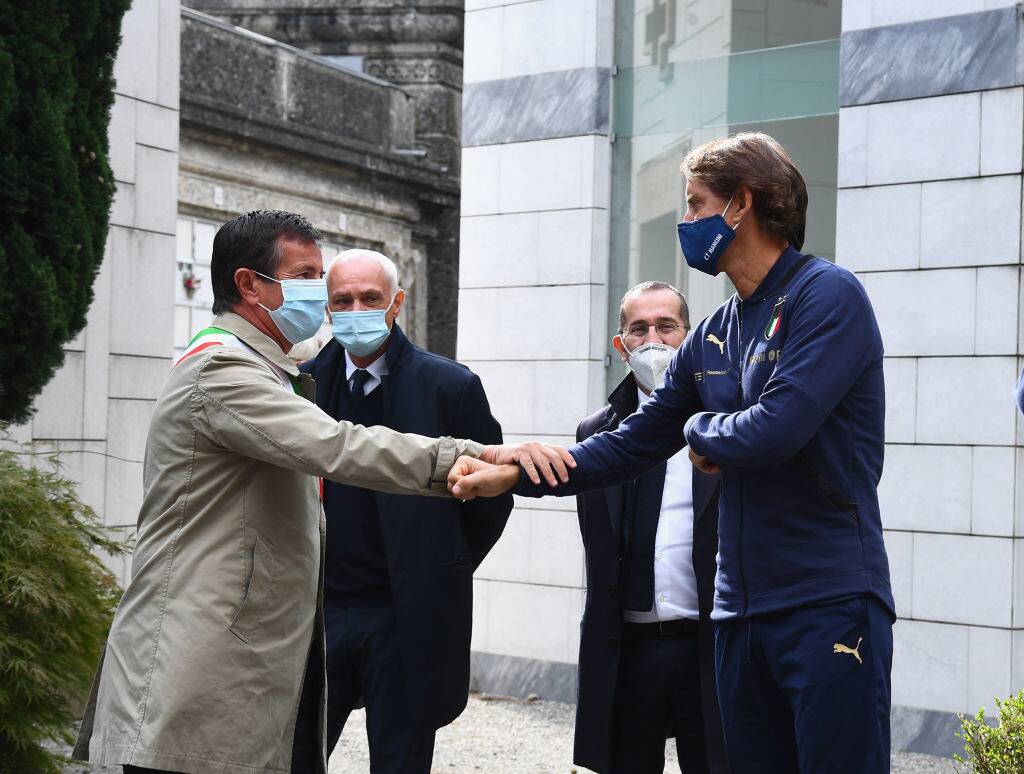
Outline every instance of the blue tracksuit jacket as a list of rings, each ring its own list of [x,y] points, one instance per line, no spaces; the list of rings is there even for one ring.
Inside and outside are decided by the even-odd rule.
[[[767,613],[863,593],[874,594],[895,617],[877,495],[884,450],[884,394],[881,339],[871,305],[861,284],[848,270],[787,248],[755,292],[744,302],[735,295],[694,329],[672,361],[662,387],[615,431],[598,434],[569,449],[577,463],[568,483],[555,489],[523,480],[515,493],[531,496],[574,494],[631,479],[687,445],[723,468],[719,523],[719,549],[714,618],[718,620]]]

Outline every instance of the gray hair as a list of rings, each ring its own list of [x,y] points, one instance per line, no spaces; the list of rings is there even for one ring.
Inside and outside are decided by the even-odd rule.
[[[659,281],[649,281],[638,284],[626,291],[620,303],[619,316],[619,333],[624,332],[626,320],[625,303],[631,299],[653,291],[666,290],[670,291],[678,297],[680,304],[680,317],[686,330],[690,330],[689,308],[685,296],[675,287],[667,283]]]
[[[331,270],[335,265],[353,260],[364,259],[377,263],[383,270],[390,284],[390,291],[393,296],[399,289],[398,269],[395,263],[390,258],[379,252],[367,249],[358,248],[340,251],[330,265]]]

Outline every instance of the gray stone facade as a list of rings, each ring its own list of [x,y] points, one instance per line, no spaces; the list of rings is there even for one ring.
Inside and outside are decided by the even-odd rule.
[[[397,262],[408,298],[402,321],[414,341],[442,353],[452,353],[454,333],[429,326],[427,296],[430,282],[446,283],[431,277],[427,268],[432,250],[450,250],[445,212],[458,212],[458,183],[440,166],[414,153],[414,98],[400,87],[341,67],[325,59],[189,10],[182,10],[182,94],[179,214],[222,222],[245,210],[260,208],[290,209],[308,216],[330,242],[345,247],[366,247],[383,251]]]
[[[948,94],[1009,87],[1022,83],[1022,63],[1018,33],[1019,8],[1011,6],[982,12],[853,30],[845,33],[842,41],[840,99],[843,106],[920,98]],[[942,52],[940,57],[932,57],[930,52]]]
[[[607,135],[609,127],[610,89],[609,68],[592,67],[527,75],[466,84],[463,105],[463,146],[470,147],[535,140],[577,136],[586,134]]]
[[[414,202],[415,216],[405,221],[413,228],[408,240],[414,247],[420,281],[410,300],[424,315],[412,337],[440,354],[454,356],[458,301],[460,125],[462,90],[463,2],[448,0],[417,0],[405,3],[343,0],[193,0],[190,7],[247,30],[317,55],[321,75],[303,74],[301,88],[310,101],[305,115],[297,109],[290,120],[306,129],[325,121],[329,126],[319,126],[342,145],[369,132],[385,154],[393,150],[403,154],[397,176],[379,172],[375,163],[351,168],[338,179],[361,178],[378,192],[372,199],[363,198],[363,210],[372,209],[377,201]],[[393,102],[390,119],[382,110],[382,99],[368,97],[373,82],[398,86],[405,104]],[[326,75],[327,67],[339,65],[365,73],[361,89],[355,76]],[[325,232],[345,245],[364,235],[335,233]],[[388,148],[383,127],[398,129],[401,133]],[[390,245],[369,232],[364,237],[382,246]],[[404,252],[402,268],[410,261],[409,248],[399,245]],[[200,81],[207,75],[198,64],[194,71]],[[282,148],[290,152],[295,146],[287,142]],[[307,59],[302,68],[308,70],[313,60]],[[301,187],[301,177],[290,182]],[[182,59],[191,68],[189,55]],[[186,98],[192,89],[183,87]]]

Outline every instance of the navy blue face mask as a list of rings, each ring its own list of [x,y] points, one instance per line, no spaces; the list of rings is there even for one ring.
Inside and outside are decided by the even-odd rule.
[[[684,257],[688,265],[693,268],[713,276],[719,274],[718,265],[719,259],[731,243],[735,235],[735,229],[728,226],[724,218],[734,197],[730,199],[722,213],[689,222],[681,222],[677,224],[678,237]]]

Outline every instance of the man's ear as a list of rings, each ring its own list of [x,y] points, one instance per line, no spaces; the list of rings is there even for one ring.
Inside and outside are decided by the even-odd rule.
[[[389,325],[394,323],[398,316],[402,305],[405,299],[405,293],[403,289],[399,288],[394,298],[391,314],[391,320]]]
[[[619,352],[621,358],[624,363],[628,361],[628,355],[624,344],[622,341],[621,335],[615,335],[612,340],[613,347]]]
[[[233,277],[242,302],[251,306],[257,306],[259,303],[259,295],[256,289],[256,276],[253,271],[245,268],[237,268]]]
[[[738,188],[734,197],[733,204],[733,214],[729,223],[730,226],[735,227],[738,222],[746,218],[750,213],[752,209],[752,192],[749,186],[743,185]]]

